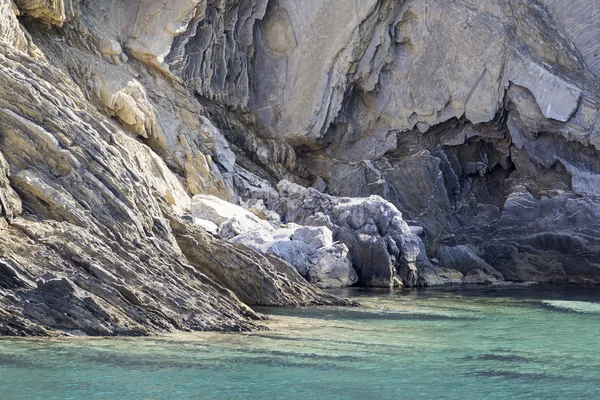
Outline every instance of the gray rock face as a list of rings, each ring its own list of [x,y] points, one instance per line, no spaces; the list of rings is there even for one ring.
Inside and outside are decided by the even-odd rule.
[[[338,243],[323,251],[319,251],[314,254],[312,262],[313,265],[308,269],[307,273],[309,281],[315,283],[318,287],[325,288],[333,288],[353,285],[358,282],[358,277],[348,257],[348,248],[343,244]]]
[[[456,2],[411,0],[402,2],[365,0],[344,8],[334,1],[303,2],[258,0],[238,6],[229,1],[221,5],[199,4],[192,21],[174,42],[168,61],[172,72],[182,77],[200,94],[226,106],[245,110],[253,124],[249,139],[240,144],[242,153],[252,154],[279,177],[295,175],[297,181],[333,195],[366,197],[376,194],[392,202],[408,220],[424,227],[425,246],[431,255],[437,255],[441,246],[470,243],[478,247],[494,237],[494,245],[513,243],[513,235],[498,237],[495,227],[514,185],[524,185],[531,191],[550,198],[561,190],[596,199],[599,169],[592,155],[598,146],[598,54],[595,37],[599,35],[598,8],[593,2],[578,0],[568,3],[551,0]],[[233,21],[226,45],[217,44],[214,38],[225,30],[225,20]],[[352,238],[368,249],[382,249],[388,245],[364,238]],[[297,158],[279,156],[288,145],[301,149]],[[593,251],[583,258],[595,266]],[[595,273],[588,272],[579,278],[588,282]],[[376,262],[387,272],[387,258]],[[541,279],[537,274],[523,273],[522,277]],[[579,279],[563,272],[561,280]],[[590,156],[582,156],[582,147],[587,147]],[[185,57],[199,52],[203,57]]]
[[[599,244],[597,239],[599,230],[597,220],[600,210],[600,206],[595,198],[587,198],[568,193],[557,194],[553,196],[543,196],[536,198],[522,186],[516,188],[507,201],[506,206],[498,222],[498,237],[492,240],[486,245],[484,258],[491,264],[497,266],[507,279],[525,281],[588,283],[596,283],[599,266],[598,259]]]
[[[191,205],[191,212],[194,217],[208,220],[218,225],[220,225],[229,221],[233,218],[241,218],[245,217],[258,223],[260,220],[248,211],[240,207],[218,198],[214,196],[206,195],[197,195],[192,198]]]
[[[12,0],[10,1],[3,1],[0,5],[0,41],[7,43],[22,51],[29,51],[33,50],[34,46],[32,46],[29,39],[20,25],[16,17],[21,13]]]
[[[600,15],[600,4],[583,0],[576,0],[568,3],[558,0],[542,0],[540,4],[544,5],[555,20],[557,27],[564,35],[570,39],[580,52],[587,66],[597,77],[600,76],[600,56],[598,53],[598,45],[600,38],[600,23],[598,19]]]
[[[464,284],[491,284],[497,282],[497,278],[493,276],[478,268],[476,268],[471,270],[464,276],[463,281]]]
[[[322,288],[335,288],[347,286],[351,286],[356,283],[358,279],[355,271],[347,256],[348,254],[348,248],[342,244],[337,244],[328,248],[315,249],[303,241],[295,240],[280,240],[272,243],[268,250],[269,253],[285,260],[295,267],[301,275],[305,277],[308,281]]]
[[[293,224],[276,228],[280,223],[275,222],[281,218],[275,213],[265,209],[262,200],[247,202],[248,210],[212,196],[198,195],[193,197],[191,203],[193,223],[209,231],[213,228],[206,223],[214,225],[219,224],[215,234],[234,243],[242,244],[261,253],[273,255],[287,262],[309,281],[322,288],[350,286],[357,282],[356,273],[347,257],[348,248],[340,244],[334,244],[332,231],[328,227],[318,226],[301,226]],[[271,223],[265,220],[274,215],[277,217]]]
[[[424,267],[420,270],[420,278],[422,281],[422,286],[431,286],[454,285],[461,285],[468,282],[464,282],[464,275],[460,272],[456,270],[437,267],[432,265]]]
[[[7,221],[11,221],[16,217],[20,215],[22,211],[22,207],[21,200],[10,185],[9,176],[10,178],[10,171],[8,165],[1,152],[0,154],[0,220],[3,216]]]
[[[177,241],[183,253],[192,266],[223,286],[230,289],[240,300],[247,304],[269,306],[276,306],[284,304],[290,306],[325,305],[351,305],[351,302],[344,301],[315,290],[310,284],[297,273],[293,266],[277,257],[267,254],[262,254],[246,246],[212,238],[196,227],[182,224],[177,220],[170,220]]]

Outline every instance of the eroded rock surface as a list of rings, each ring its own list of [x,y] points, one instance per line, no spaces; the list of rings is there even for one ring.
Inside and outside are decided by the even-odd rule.
[[[489,283],[500,280],[600,283],[600,161],[599,7],[594,1],[524,0],[360,0],[346,3],[333,0],[176,0],[154,1],[0,0],[0,331],[7,334],[118,333],[139,334],[190,329],[251,329],[259,317],[243,303],[291,305],[340,303],[302,280],[299,274],[323,287],[357,283],[372,286]],[[241,206],[239,215],[194,214],[193,196],[207,196],[227,208]],[[319,233],[296,225],[319,227]]]
[[[418,280],[417,259],[420,252],[418,237],[414,234],[402,218],[402,214],[390,203],[377,196],[366,198],[338,198],[321,193],[311,188],[305,188],[287,181],[281,181],[278,185],[280,195],[278,209],[284,221],[308,225],[331,227],[334,233],[333,240],[343,243],[349,248],[353,266],[357,273],[361,285],[390,287],[396,284],[416,286]]]
[[[210,239],[204,232],[189,233],[178,224],[173,231],[171,223],[191,211],[190,182],[184,179],[185,169],[177,169],[166,136],[161,104],[154,100],[165,80],[156,74],[155,86],[130,67],[123,67],[74,48],[64,61],[75,63],[69,71],[61,69],[65,64],[51,65],[62,49],[43,26],[36,26],[40,47],[31,51],[13,36],[4,35],[0,45],[0,230],[0,335],[120,334],[142,335],[181,330],[258,330],[261,317],[246,304],[286,305],[345,304],[342,300],[324,294],[301,278],[291,266],[272,258],[264,257],[246,247],[238,248],[218,239]],[[119,76],[115,81],[132,82],[129,78],[137,74],[139,79],[135,84],[127,83],[108,104],[102,101],[103,95],[94,91],[100,83],[91,75]],[[194,146],[187,146],[188,153],[210,158],[218,145],[200,152],[205,143],[216,144],[214,132],[194,133]],[[167,115],[181,126],[205,127],[208,123],[201,115],[188,113]],[[27,15],[59,24],[61,9],[55,14],[42,3],[38,13],[27,7]],[[81,86],[80,73],[94,63],[102,65],[96,70],[88,69],[90,86]],[[225,170],[232,167],[226,160],[228,154],[222,147],[216,159]],[[192,99],[181,92],[182,109]],[[186,142],[186,130],[180,132],[179,143]]]

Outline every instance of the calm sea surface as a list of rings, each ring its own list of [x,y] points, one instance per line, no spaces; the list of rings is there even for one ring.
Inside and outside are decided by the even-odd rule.
[[[157,338],[43,339],[0,339],[0,400],[27,399],[430,399],[600,399],[600,289],[516,286],[391,291],[351,289],[335,293],[359,300],[363,308],[259,309],[272,317],[270,331],[241,334],[196,333],[171,335]]]

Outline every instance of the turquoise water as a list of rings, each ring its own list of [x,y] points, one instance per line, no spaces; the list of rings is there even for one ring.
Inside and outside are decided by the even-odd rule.
[[[355,289],[337,292],[361,301],[364,306],[359,309],[314,308],[310,309],[260,309],[274,318],[269,323],[271,331],[245,334],[179,334],[156,338],[119,338],[48,340],[0,339],[0,400],[28,399],[399,399],[600,399],[600,289],[569,289],[513,286],[507,287],[406,291],[379,291]]]

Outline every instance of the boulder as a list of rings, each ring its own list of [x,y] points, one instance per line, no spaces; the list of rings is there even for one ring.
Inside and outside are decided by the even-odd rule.
[[[286,224],[279,228],[273,230],[272,233],[273,237],[275,241],[286,240],[290,240],[292,236],[300,226],[295,224]]]
[[[269,211],[264,209],[262,201],[258,202],[246,202],[245,206],[254,205],[253,212],[243,212],[236,206],[229,206],[213,199],[206,199],[207,196],[196,196],[194,200],[196,215],[203,215],[211,217],[216,220],[229,214],[234,216],[221,224],[218,233],[220,237],[234,243],[242,244],[254,250],[280,258],[295,267],[298,272],[309,281],[322,288],[349,286],[355,284],[358,278],[348,254],[348,247],[343,244],[333,242],[333,232],[325,226],[303,226],[293,223],[288,223],[277,228],[258,216],[257,210]],[[266,212],[261,216],[268,216]],[[193,216],[194,221],[199,220]]]
[[[252,214],[247,214],[245,215],[235,216],[222,224],[219,228],[218,234],[225,239],[229,239],[257,229],[270,231],[274,229],[269,223],[259,218]]]
[[[482,269],[476,268],[471,270],[464,276],[463,281],[464,284],[490,284],[494,283],[499,280],[494,276],[485,272]]]
[[[241,207],[228,202],[211,195],[197,195],[192,198],[191,207],[191,211],[194,221],[207,221],[218,226],[218,234],[225,239],[229,239],[256,229],[274,230],[273,226],[265,220],[261,219],[251,212]],[[202,222],[205,225],[209,225],[212,230],[212,225]]]
[[[193,224],[201,227],[207,231],[213,234],[217,233],[219,229],[219,227],[211,221],[203,219],[198,218],[194,218],[193,220]]]
[[[278,185],[279,195],[278,211],[284,221],[302,224],[319,225],[333,228],[333,239],[348,246],[350,259],[358,277],[358,283],[362,285],[390,287],[394,285],[417,286],[418,280],[417,259],[421,251],[418,238],[411,230],[396,207],[378,196],[371,196],[367,198],[340,198],[321,193],[314,189],[302,187],[283,179]]]
[[[371,235],[358,233],[347,227],[336,228],[336,240],[346,245],[350,250],[350,258],[358,276],[359,284],[366,286],[381,287],[388,287],[394,284],[393,279],[397,274],[394,268],[394,259],[388,250],[387,244],[384,238]]]
[[[258,217],[256,217],[250,212],[241,207],[211,195],[197,195],[192,197],[191,206],[191,212],[194,217],[208,220],[218,225],[220,225],[235,217],[252,216],[258,220]]]
[[[309,226],[305,226],[297,229],[291,237],[292,240],[298,240],[303,242],[314,248],[318,249],[320,248],[329,247],[333,245],[333,234],[331,230],[326,227],[322,226],[316,227]]]
[[[283,240],[273,243],[267,252],[271,254],[283,259],[295,267],[299,273],[303,276],[310,282],[322,288],[334,288],[353,285],[358,281],[358,277],[348,257],[348,248],[343,244],[338,243],[327,247],[313,247],[301,240]]]
[[[185,214],[181,216],[182,219],[195,225],[199,226],[208,232],[212,234],[216,234],[217,233],[219,228],[216,224],[211,221],[204,219],[195,217],[190,214]]]
[[[296,268],[297,270],[302,276],[307,277],[311,263],[310,261],[315,252],[315,249],[310,247],[309,245],[302,241],[294,240],[283,240],[273,243],[268,249],[268,253],[280,258],[284,260]]]
[[[261,219],[269,221],[273,226],[278,227],[281,222],[281,218],[277,213],[273,211],[268,209],[265,204],[263,199],[251,199],[246,202],[242,203],[242,207],[246,209]]]
[[[328,248],[317,251],[311,259],[311,264],[308,269],[308,280],[321,288],[335,288],[347,286],[351,286],[358,281],[358,277],[348,257],[348,248],[343,244],[338,243]]]
[[[189,262],[194,268],[212,280],[220,285],[220,290],[226,293],[230,293],[228,287],[241,301],[251,305],[274,306],[338,305],[348,305],[352,303],[327,295],[308,283],[303,277],[299,275],[295,268],[282,258],[259,252],[239,243],[235,243],[231,240],[225,241],[206,234],[197,227],[173,218],[170,223],[179,246]],[[306,249],[300,249],[297,255],[307,254]],[[282,251],[282,254],[290,255],[290,251]],[[303,246],[302,242],[296,242]]]
[[[460,244],[459,246],[451,247],[446,246],[441,248],[439,266],[443,268],[453,269],[459,271],[467,276],[471,271],[476,270],[483,272],[484,274],[492,276],[495,280],[504,280],[503,275],[485,261],[479,257],[468,247]],[[475,272],[475,276],[481,276],[480,272]],[[475,280],[479,279],[475,277],[468,280]]]
[[[275,240],[273,236],[272,231],[265,229],[255,229],[243,234],[233,237],[228,241],[235,243],[239,243],[262,253],[267,253],[269,249],[273,244]]]

